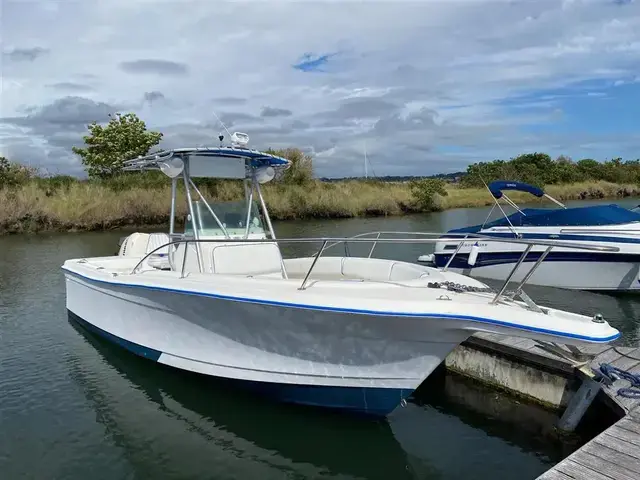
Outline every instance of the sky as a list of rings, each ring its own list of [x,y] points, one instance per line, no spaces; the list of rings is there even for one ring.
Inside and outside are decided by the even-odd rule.
[[[538,151],[580,159],[640,158],[640,0],[502,0],[342,1],[84,0],[0,0],[0,155],[56,173],[83,175],[83,167],[70,148],[81,144],[90,122],[108,122],[110,113],[135,112],[149,128],[164,133],[160,148],[214,145],[223,129],[248,133],[252,149],[298,147],[313,155],[315,175],[328,177],[363,176],[365,152],[375,175],[426,175],[464,170],[469,164]]]

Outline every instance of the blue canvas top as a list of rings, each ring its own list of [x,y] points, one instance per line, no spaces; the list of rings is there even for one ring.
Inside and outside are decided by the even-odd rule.
[[[489,183],[488,187],[492,195],[497,199],[501,198],[503,194],[501,190],[513,190],[526,192],[536,196],[537,197],[542,197],[545,193],[539,188],[522,182],[512,181],[506,181],[501,180]]]
[[[640,221],[640,212],[632,211],[614,204],[560,209],[534,209],[528,208],[521,211],[524,213],[516,212],[508,217],[513,227],[524,226],[560,226],[565,227],[588,226],[616,225]],[[452,230],[448,232],[463,233],[477,233],[483,228],[487,228],[503,226],[508,227],[509,223],[506,218],[501,218],[483,225],[479,225]]]

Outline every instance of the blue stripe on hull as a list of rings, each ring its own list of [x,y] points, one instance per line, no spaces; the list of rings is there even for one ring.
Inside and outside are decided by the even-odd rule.
[[[554,252],[552,249],[543,262],[590,262],[613,263],[640,263],[640,254],[626,254],[591,252],[587,251],[581,252]],[[523,252],[480,252],[473,268],[505,264],[516,263]],[[454,268],[465,269],[471,268],[468,264],[469,253],[457,253],[449,267]],[[450,258],[452,253],[435,253],[434,260],[437,267],[444,267]],[[530,252],[523,262],[534,262],[538,260],[542,252]]]
[[[595,242],[610,243],[619,243],[636,244],[640,243],[640,238],[627,237],[621,236],[610,236],[591,234],[556,234],[552,237],[547,233],[524,233],[520,230],[523,239],[539,239],[546,240],[569,241]],[[480,230],[476,230],[472,228],[466,229],[462,229],[450,230],[449,233],[472,233],[487,236],[501,238],[514,238],[514,233],[490,232]],[[463,238],[459,235],[451,236],[444,234],[438,239],[445,240],[459,241]],[[473,236],[465,240],[468,241],[474,241]],[[568,226],[566,228],[573,228]]]
[[[239,387],[273,398],[279,401],[346,411],[351,413],[375,416],[387,416],[405,399],[411,395],[413,389],[318,386],[312,385],[282,384],[266,382],[257,382],[224,378],[230,380]],[[68,310],[69,317],[88,331],[100,336],[124,348],[137,355],[157,362],[162,352],[125,340],[93,325]]]

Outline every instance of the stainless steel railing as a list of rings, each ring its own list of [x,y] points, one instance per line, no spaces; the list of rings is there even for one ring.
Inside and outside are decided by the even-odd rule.
[[[146,254],[134,267],[130,274],[136,274],[141,265],[152,255],[159,250],[176,245],[184,244],[185,248],[181,269],[180,279],[185,276],[185,268],[189,244],[212,243],[238,244],[257,243],[317,243],[321,242],[321,247],[313,256],[312,262],[298,290],[305,290],[307,282],[322,253],[334,246],[344,242],[359,243],[375,242],[367,258],[370,258],[376,245],[380,243],[397,243],[401,244],[414,243],[423,244],[436,243],[440,241],[452,241],[451,237],[462,236],[457,249],[442,270],[444,272],[465,241],[471,239],[499,243],[514,243],[527,245],[522,254],[507,277],[503,285],[490,303],[497,304],[505,293],[507,286],[534,246],[539,245],[547,247],[517,286],[510,298],[521,295],[526,303],[534,310],[542,311],[521,289],[554,247],[569,248],[582,250],[608,252],[615,252],[620,251],[618,247],[595,245],[555,240],[500,238],[471,233],[457,234],[434,232],[368,232],[351,237],[284,238],[246,239],[231,239],[227,238],[209,239],[186,237],[171,241],[154,249]],[[385,234],[412,234],[415,238],[381,238]],[[375,235],[374,239],[362,238],[368,235]],[[200,250],[196,248],[196,253],[200,255]]]

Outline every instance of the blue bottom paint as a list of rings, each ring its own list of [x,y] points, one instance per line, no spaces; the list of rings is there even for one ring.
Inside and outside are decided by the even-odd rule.
[[[316,386],[257,382],[233,379],[224,379],[230,380],[239,387],[285,402],[313,406],[345,411],[356,414],[375,416],[386,416],[411,395],[413,389]],[[91,324],[68,310],[69,317],[88,331],[100,336],[124,348],[137,355],[157,362],[162,352],[128,341],[103,330]]]
[[[140,356],[157,362],[162,352],[146,347],[140,345],[121,338],[112,334],[93,325],[68,310],[68,313],[70,317],[87,330],[100,336]]]

